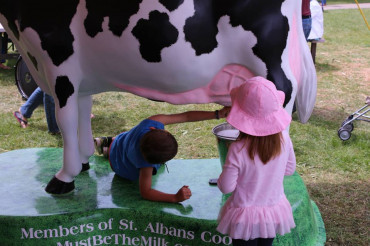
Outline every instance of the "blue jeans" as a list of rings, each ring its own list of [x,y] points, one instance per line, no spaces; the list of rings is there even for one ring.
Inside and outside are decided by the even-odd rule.
[[[3,32],[5,33],[0,33],[1,43],[0,41],[1,45],[1,54],[7,54],[7,49],[8,37],[7,33]],[[5,62],[4,58],[3,60],[0,60],[0,63],[5,63]]]
[[[307,19],[302,19],[303,29],[306,40],[308,39],[312,26],[312,18],[305,18]]]
[[[48,128],[49,132],[53,133],[57,133],[60,131],[56,121],[55,114],[55,104],[53,98],[49,95],[45,93],[38,87],[31,95],[26,102],[22,105],[20,109],[20,113],[26,118],[31,118],[33,112],[40,104],[44,103],[44,107]]]

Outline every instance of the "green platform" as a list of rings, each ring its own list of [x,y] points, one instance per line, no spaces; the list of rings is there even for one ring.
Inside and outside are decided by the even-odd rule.
[[[114,175],[106,159],[96,156],[90,158],[91,169],[75,178],[76,189],[73,193],[61,196],[52,196],[44,192],[46,184],[62,165],[62,148],[35,148],[18,150],[0,154],[0,245],[48,245],[68,246],[85,245],[145,245],[149,246],[212,245],[231,245],[230,238],[215,232],[218,212],[226,198],[216,187],[208,184],[209,178],[217,178],[221,171],[220,161],[216,159],[186,160],[173,160],[168,163],[169,174],[163,167],[154,178],[153,184],[154,188],[167,192],[175,193],[183,185],[189,185],[193,194],[192,198],[180,204],[159,203],[143,200],[140,196],[137,183],[129,182]],[[323,245],[326,239],[324,225],[319,211],[314,202],[309,199],[306,188],[298,173],[286,178],[284,182],[286,194],[292,206],[297,227],[289,234],[275,238],[274,245],[290,246]]]

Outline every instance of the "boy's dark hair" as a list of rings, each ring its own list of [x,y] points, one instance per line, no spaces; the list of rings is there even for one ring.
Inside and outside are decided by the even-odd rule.
[[[178,144],[176,140],[173,135],[166,131],[158,129],[152,129],[143,136],[140,141],[140,149],[146,161],[153,164],[160,164],[164,163],[169,160],[170,160],[176,156],[178,149]]]

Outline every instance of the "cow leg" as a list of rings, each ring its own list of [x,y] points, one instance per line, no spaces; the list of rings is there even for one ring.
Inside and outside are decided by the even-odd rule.
[[[82,171],[86,171],[90,168],[89,163],[89,157],[94,154],[94,146],[91,125],[91,118],[92,100],[92,96],[85,96],[83,97],[79,97],[78,102],[79,111],[78,118],[79,116],[78,123],[78,130],[79,146],[80,158],[82,165]]]
[[[64,148],[63,155],[63,165],[62,167],[49,182],[45,189],[47,193],[56,194],[62,194],[70,192],[74,189],[74,177],[78,175],[82,168],[80,155],[79,151],[78,132],[78,96],[76,92],[75,92],[69,96],[66,104],[61,106],[60,101],[58,97],[55,98],[56,114],[57,121],[63,137],[63,144]]]

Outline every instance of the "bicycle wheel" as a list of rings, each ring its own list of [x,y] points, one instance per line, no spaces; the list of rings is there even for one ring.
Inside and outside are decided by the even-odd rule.
[[[28,68],[21,56],[19,56],[15,68],[15,83],[17,87],[19,92],[24,100],[27,100],[34,90],[38,87],[31,74],[30,73]]]

